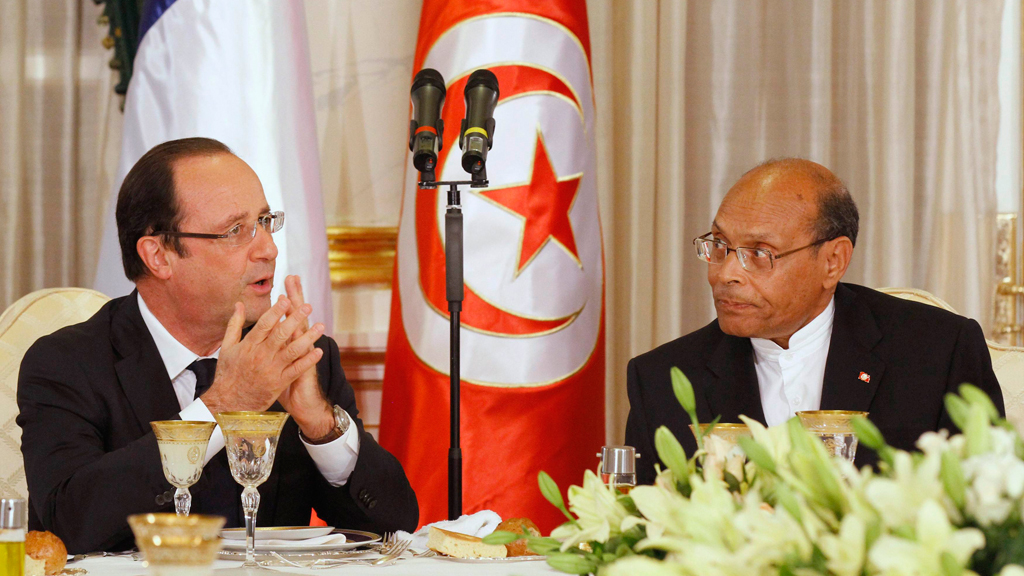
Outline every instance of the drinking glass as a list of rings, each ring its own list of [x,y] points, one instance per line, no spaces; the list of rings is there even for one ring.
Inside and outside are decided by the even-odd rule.
[[[209,422],[171,420],[173,421],[154,421],[150,423],[158,443],[164,475],[168,482],[176,487],[174,498],[176,513],[180,516],[188,516],[192,500],[189,488],[199,480],[204,466],[208,443],[217,423]]]
[[[738,446],[739,438],[752,436],[747,424],[737,423],[716,423],[710,432],[710,435],[718,437],[727,443],[730,449]],[[701,431],[706,433],[710,424],[701,424]],[[696,438],[696,430],[693,424],[689,424],[691,431]]]
[[[820,438],[831,455],[841,457],[852,463],[855,458],[858,445],[858,440],[853,431],[851,421],[855,417],[866,417],[869,412],[838,410],[816,410],[814,411],[800,411],[796,413],[805,428]]]
[[[212,574],[212,566],[221,547],[219,533],[225,522],[225,517],[201,515],[181,516],[168,513],[152,513],[128,516],[128,522],[134,534],[138,548],[143,554],[152,576],[202,576]]]
[[[255,525],[260,496],[257,487],[267,480],[271,472],[281,431],[288,417],[286,412],[220,412],[215,417],[225,437],[225,446],[232,475],[236,481],[244,487],[241,498],[245,517],[246,539],[246,560],[242,568],[260,568],[255,561]]]

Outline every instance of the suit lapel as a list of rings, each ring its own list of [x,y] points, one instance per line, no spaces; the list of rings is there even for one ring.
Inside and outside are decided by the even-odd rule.
[[[749,339],[736,337],[723,334],[723,338],[712,354],[707,364],[709,370],[719,378],[716,383],[706,391],[713,417],[721,415],[723,422],[739,422],[738,416],[742,414],[763,423],[765,418],[761,402],[756,372],[754,365],[753,352]]]
[[[840,283],[835,294],[835,314],[831,339],[824,377],[821,404],[822,410],[845,410],[868,411],[884,372],[886,364],[871,351],[883,337],[872,312],[854,293]]]
[[[116,362],[115,367],[119,382],[128,400],[142,434],[151,431],[149,421],[174,419],[180,410],[177,398],[161,357],[139,311],[137,291],[133,291],[122,303],[114,314],[111,325],[112,343],[121,359]]]

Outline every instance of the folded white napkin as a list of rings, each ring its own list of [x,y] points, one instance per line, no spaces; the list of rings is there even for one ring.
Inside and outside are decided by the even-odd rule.
[[[463,515],[455,520],[441,521],[426,525],[421,528],[413,534],[402,531],[397,531],[396,536],[401,539],[411,539],[411,549],[425,549],[428,541],[429,528],[433,526],[453,532],[465,534],[482,538],[492,533],[503,519],[495,512],[488,510],[484,510],[473,514]]]
[[[345,534],[330,534],[323,536],[299,540],[270,539],[257,541],[256,545],[258,549],[262,545],[285,546],[289,546],[297,548],[318,546],[323,545],[337,545],[344,544],[346,540]]]

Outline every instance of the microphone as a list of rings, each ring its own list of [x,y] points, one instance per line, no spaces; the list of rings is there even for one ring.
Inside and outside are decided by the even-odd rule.
[[[437,153],[442,149],[443,123],[441,113],[446,93],[445,83],[440,73],[433,69],[425,68],[415,75],[411,90],[411,99],[413,107],[413,118],[410,122],[410,136],[409,147],[413,155],[413,163],[424,181],[435,181],[434,173],[437,162]]]
[[[479,69],[471,74],[465,88],[466,118],[461,122],[460,147],[463,151],[462,164],[464,170],[472,176],[474,181],[486,180],[486,161],[487,151],[492,147],[495,124],[493,114],[499,95],[499,88],[497,78],[489,69]]]

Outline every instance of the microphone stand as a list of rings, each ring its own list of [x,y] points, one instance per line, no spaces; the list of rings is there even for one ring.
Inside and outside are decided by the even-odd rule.
[[[462,515],[462,455],[460,443],[460,359],[461,345],[460,341],[461,313],[464,296],[463,251],[463,216],[458,185],[468,185],[473,188],[485,187],[489,184],[485,174],[475,175],[470,181],[435,181],[426,173],[426,180],[418,182],[420,189],[435,189],[439,186],[449,186],[445,219],[446,296],[450,317],[450,446],[448,456],[448,518],[453,521]]]

